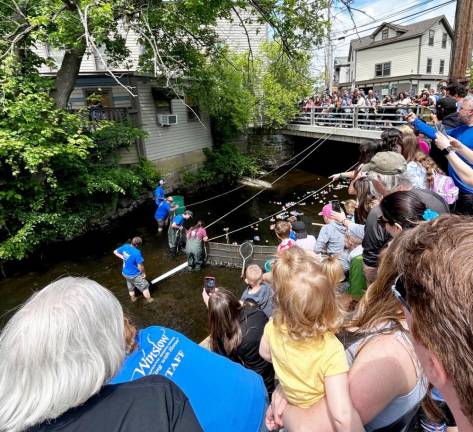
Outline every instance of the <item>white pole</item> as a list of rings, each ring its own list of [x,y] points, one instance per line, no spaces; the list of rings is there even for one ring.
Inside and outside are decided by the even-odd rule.
[[[163,280],[186,268],[188,264],[189,263],[185,262],[156,278],[151,281],[151,284],[154,284]]]

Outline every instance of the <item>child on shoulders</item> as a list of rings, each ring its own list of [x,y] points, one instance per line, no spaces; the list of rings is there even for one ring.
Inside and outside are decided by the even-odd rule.
[[[277,303],[273,317],[266,325],[260,345],[260,355],[267,360],[272,362],[285,394],[290,403],[299,407],[310,407],[325,397],[335,430],[357,432],[364,430],[361,420],[350,399],[348,383],[348,365],[343,346],[334,334],[341,324],[341,316],[336,299],[335,288],[329,281],[318,262],[298,247],[294,247],[281,253],[273,268],[275,296]],[[293,429],[285,417],[285,425],[288,430]]]
[[[278,256],[282,252],[294,246],[296,242],[290,238],[291,226],[290,222],[283,221],[279,221],[276,223],[275,230],[276,235],[281,241],[277,248]]]
[[[253,300],[265,314],[269,319],[272,315],[273,303],[273,292],[271,287],[267,284],[263,282],[263,271],[257,264],[252,264],[247,267],[245,275],[245,281],[248,285],[246,289],[242,292],[241,300]]]

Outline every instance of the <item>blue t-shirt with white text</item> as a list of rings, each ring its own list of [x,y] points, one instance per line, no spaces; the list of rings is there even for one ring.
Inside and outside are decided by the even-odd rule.
[[[143,257],[139,249],[129,244],[125,244],[116,250],[116,251],[124,256],[122,274],[125,276],[134,277],[141,273],[140,272],[138,265],[143,263],[144,261]]]
[[[136,340],[138,348],[125,359],[122,368],[109,384],[116,384],[136,380],[149,375],[161,375],[168,378],[181,388],[189,400],[198,420],[205,432],[231,431],[236,432],[258,432],[264,419],[266,403],[266,390],[261,376],[222,356],[211,352],[195,343],[176,331],[161,326],[152,326],[139,331]]]

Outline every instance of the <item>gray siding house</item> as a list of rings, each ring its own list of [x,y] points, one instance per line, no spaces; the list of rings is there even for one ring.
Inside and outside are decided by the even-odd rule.
[[[90,103],[89,95],[101,95],[100,105],[107,118],[122,118],[126,116],[132,119],[133,123],[147,132],[148,136],[141,142],[137,142],[135,146],[121,152],[120,159],[121,164],[134,164],[141,158],[151,161],[167,178],[177,180],[182,171],[196,167],[204,161],[203,149],[212,146],[209,117],[206,113],[200,112],[196,103],[183,95],[178,97],[170,88],[165,88],[153,77],[139,71],[138,64],[142,49],[137,40],[137,35],[133,31],[124,29],[127,45],[131,53],[125,67],[112,69],[123,85],[131,87],[134,97],[112,77],[106,71],[101,56],[94,52],[87,53],[82,60],[80,73],[69,101],[70,109],[77,110],[87,107]],[[248,49],[248,37],[238,18],[231,20],[223,20],[218,23],[217,30],[223,42],[234,50],[243,51]],[[253,51],[257,52],[262,43],[268,40],[267,27],[260,24],[245,24]],[[49,57],[56,60],[56,67],[43,66],[40,72],[46,75],[55,75],[63,55],[60,51],[51,50],[48,46],[36,47],[36,53],[45,58]],[[186,104],[199,114],[199,120]],[[244,20],[246,16],[242,10],[240,15]],[[167,120],[171,120],[169,125],[163,125]]]

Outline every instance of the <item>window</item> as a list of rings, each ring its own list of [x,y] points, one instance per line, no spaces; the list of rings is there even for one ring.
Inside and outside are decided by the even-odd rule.
[[[389,33],[389,32],[388,28],[386,28],[382,30],[382,40],[387,39],[388,39]]]
[[[386,62],[388,63],[375,64],[375,77],[377,77],[390,76],[391,68],[391,62]]]
[[[434,46],[434,41],[435,31],[431,30],[429,30],[429,34],[428,45],[430,46]]]
[[[425,89],[429,90],[431,88],[431,84],[425,84],[424,87]]]
[[[427,58],[426,74],[427,73],[432,73],[432,60],[431,58]]]
[[[200,112],[199,107],[196,100],[193,97],[185,95],[185,102],[187,106],[187,117],[188,121],[198,121],[198,117],[200,117]]]
[[[439,74],[442,75],[444,74],[445,66],[445,60],[440,60],[439,70]]]
[[[155,108],[157,114],[172,114],[172,101],[173,97],[176,97],[172,91],[168,88],[164,88],[152,87],[151,90]]]
[[[447,46],[447,37],[448,37],[447,33],[443,33],[442,38],[442,48],[446,48]]]

